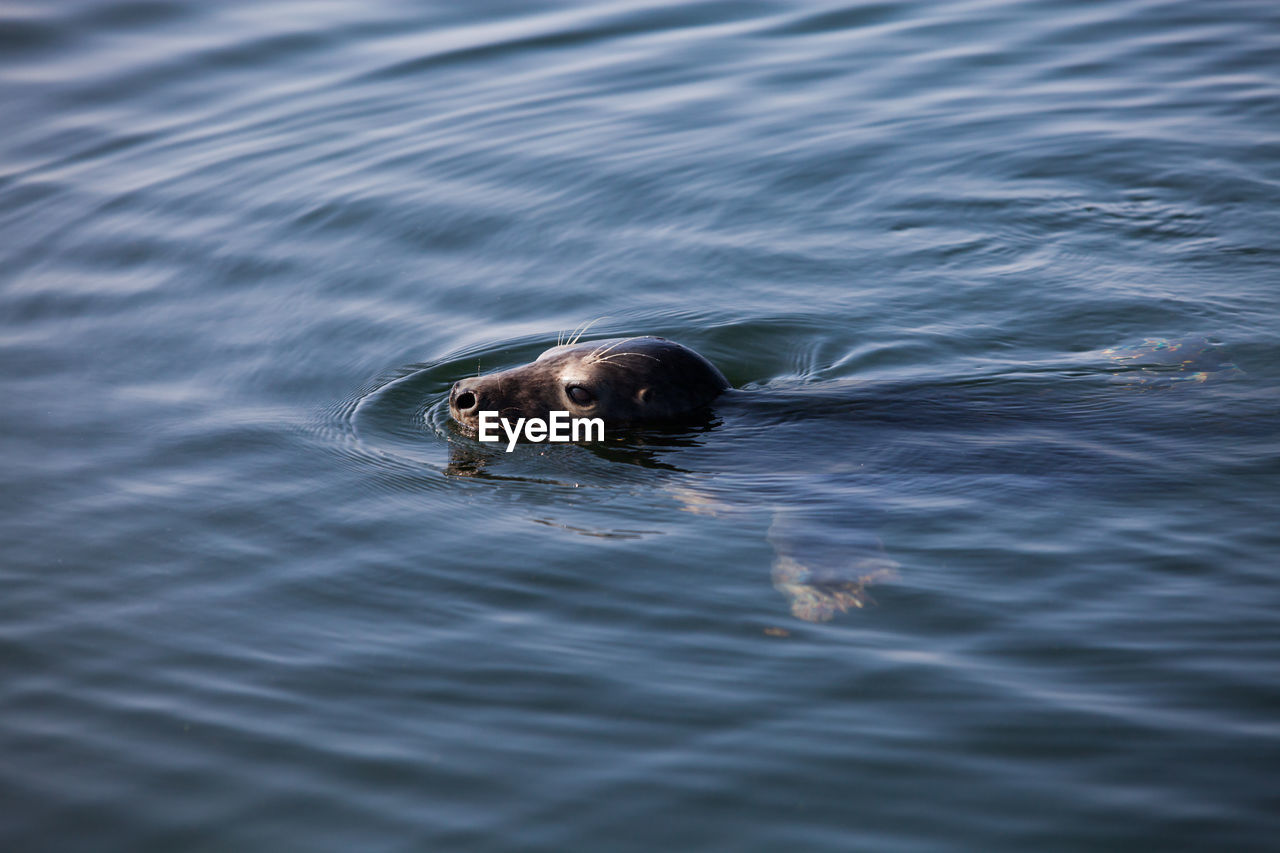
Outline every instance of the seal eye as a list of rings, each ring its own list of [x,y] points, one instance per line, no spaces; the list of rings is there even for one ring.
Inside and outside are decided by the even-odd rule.
[[[590,405],[595,399],[594,395],[587,389],[580,385],[571,385],[566,388],[566,395],[575,403],[582,406]]]

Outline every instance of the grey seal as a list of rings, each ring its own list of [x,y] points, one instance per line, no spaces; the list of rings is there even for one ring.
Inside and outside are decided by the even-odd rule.
[[[576,417],[605,418],[610,428],[679,422],[707,409],[731,388],[716,366],[691,349],[658,336],[610,339],[554,346],[530,364],[456,382],[448,403],[453,420],[475,434],[479,411],[497,411],[507,418],[547,418],[551,411],[567,411]],[[805,501],[773,502],[768,539],[774,550],[772,581],[789,603],[792,614],[803,621],[820,622],[872,602],[868,589],[896,576],[899,565],[865,528],[865,514],[845,520],[841,491],[815,495]],[[966,428],[1004,419],[1034,423],[1071,415],[1073,410],[1036,397],[1036,405],[980,394],[950,399],[944,394],[922,394],[918,386],[907,385],[905,395],[895,394],[892,387],[875,396],[850,397],[841,390],[860,386],[835,383],[820,390],[827,398],[777,390],[740,396],[800,410],[820,424],[825,413],[847,417],[856,399],[861,423],[900,419],[906,423],[943,419]],[[1212,380],[1237,378],[1245,375],[1208,339],[1192,337],[1180,339],[1148,338],[1135,345],[1115,347],[1087,354],[1107,360],[1105,371],[1112,381],[1139,385],[1141,389],[1189,387]],[[692,486],[678,484],[667,489],[689,512],[708,515],[730,514],[736,510]]]
[[[484,411],[496,411],[503,418],[535,418],[546,420],[552,411],[566,411],[574,418],[603,418],[607,429],[674,423],[704,409],[731,386],[729,382],[711,362],[688,347],[661,337],[643,336],[558,345],[549,349],[527,365],[461,380],[453,384],[449,397],[450,416],[471,435],[477,431],[479,415]]]

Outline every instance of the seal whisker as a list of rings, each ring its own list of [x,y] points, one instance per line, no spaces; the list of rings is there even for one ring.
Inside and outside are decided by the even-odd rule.
[[[577,343],[582,336],[592,325],[601,320],[606,319],[605,314],[588,322],[579,330],[575,327],[576,336],[575,334],[567,343],[571,346]]]
[[[632,338],[624,338],[613,342],[607,346],[603,344],[587,356],[585,360],[589,363],[601,357],[617,347],[634,339]]]
[[[609,345],[608,343],[602,344],[585,357],[588,360],[598,357],[601,353],[606,353],[610,350],[620,345],[624,341],[618,340]]]
[[[614,363],[612,359],[628,356],[635,356],[648,358],[656,362],[661,363],[660,359],[654,356],[648,354],[637,352],[618,352],[593,359],[590,363]]]

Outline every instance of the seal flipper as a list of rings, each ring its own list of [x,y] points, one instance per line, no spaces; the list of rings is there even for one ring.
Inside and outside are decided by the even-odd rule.
[[[895,578],[900,564],[890,558],[879,541],[861,531],[800,518],[798,512],[776,512],[768,537],[775,549],[772,577],[774,587],[788,599],[792,615],[805,621],[816,622],[830,621],[836,614],[876,603],[867,591],[868,586]]]
[[[779,554],[774,561],[772,576],[774,587],[789,599],[792,614],[801,620],[813,622],[829,621],[839,612],[846,612],[851,608],[860,608],[875,603],[867,591],[867,586],[894,578],[899,564],[887,557],[861,557],[846,568],[852,577],[846,580],[816,578],[813,570],[784,554]]]

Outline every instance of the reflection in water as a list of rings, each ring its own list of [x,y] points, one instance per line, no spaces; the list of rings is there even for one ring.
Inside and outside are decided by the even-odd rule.
[[[675,449],[699,447],[706,441],[705,436],[716,428],[718,422],[710,413],[704,413],[695,423],[669,427],[607,432],[605,442],[584,442],[574,445],[588,451],[598,459],[609,464],[620,464],[676,473],[689,473],[678,466],[663,459],[664,454]],[[493,479],[523,479],[497,474],[487,469],[512,457],[502,446],[479,442],[466,431],[451,421],[445,427],[449,432],[449,462],[445,473],[451,476],[482,477]],[[527,451],[556,450],[552,445],[523,443],[513,453]]]

